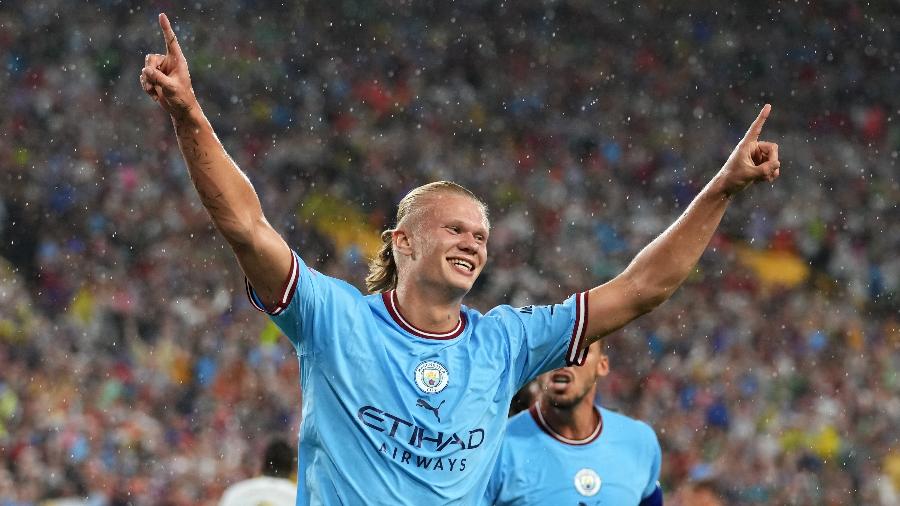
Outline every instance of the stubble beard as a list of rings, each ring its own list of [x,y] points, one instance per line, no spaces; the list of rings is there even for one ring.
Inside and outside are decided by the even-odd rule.
[[[579,405],[587,395],[590,390],[590,386],[586,390],[578,394],[573,397],[569,397],[565,394],[559,395],[548,392],[544,392],[544,397],[550,405],[558,409],[565,410],[570,410]]]

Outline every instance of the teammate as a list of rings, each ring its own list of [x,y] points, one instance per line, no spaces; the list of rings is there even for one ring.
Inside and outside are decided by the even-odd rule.
[[[559,505],[596,505],[600,504],[654,506],[663,505],[663,496],[658,483],[661,460],[661,449],[652,428],[646,424],[594,404],[598,379],[609,373],[609,358],[602,350],[603,342],[596,342],[590,345],[584,366],[562,368],[539,376],[541,394],[532,406],[509,420],[503,445],[486,493],[486,504],[502,506]]]
[[[770,108],[767,104],[723,167],[674,224],[640,252],[622,274],[600,286],[574,295],[556,305],[519,308],[500,306],[483,315],[461,303],[486,264],[490,228],[485,205],[463,187],[445,181],[416,188],[399,202],[396,227],[383,233],[384,246],[372,265],[367,285],[374,294],[364,295],[347,283],[324,275],[308,267],[265,219],[260,202],[250,182],[224,150],[193,93],[187,62],[165,14],[159,16],[167,54],[147,54],[140,78],[144,90],[169,114],[192,181],[214,224],[231,247],[247,279],[248,293],[255,307],[268,313],[294,345],[300,359],[303,419],[300,430],[298,504],[472,504],[481,501],[505,430],[506,410],[515,391],[541,373],[569,364],[583,363],[588,343],[617,329],[666,300],[684,280],[701,255],[734,194],[755,181],[773,181],[779,174],[777,145],[757,140]]]
[[[295,470],[294,454],[290,444],[281,439],[274,439],[267,445],[263,455],[262,476],[256,477],[238,482],[226,489],[218,506],[289,506],[296,503],[297,483],[291,480]]]

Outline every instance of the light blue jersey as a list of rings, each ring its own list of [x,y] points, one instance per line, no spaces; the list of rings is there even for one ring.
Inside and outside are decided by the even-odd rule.
[[[583,363],[586,350],[579,350],[586,325],[587,293],[578,293],[559,305],[518,308],[500,306],[483,315],[463,305],[456,329],[442,334],[413,328],[399,313],[395,292],[365,296],[351,285],[308,268],[295,254],[290,276],[278,305],[267,312],[293,343],[299,355],[303,418],[300,432],[297,504],[388,504],[393,505],[450,504],[473,505],[482,500],[505,431],[507,410],[514,392],[537,375],[570,363]],[[251,300],[258,309],[264,309],[248,284]]]
[[[653,429],[645,423],[599,407],[600,422],[592,435],[584,440],[574,441],[557,434],[543,419],[538,408],[533,405],[530,410],[518,414],[510,419],[500,456],[496,463],[486,496],[486,504],[527,506],[534,505],[573,506],[662,504],[662,495],[658,483],[661,460],[661,450]]]

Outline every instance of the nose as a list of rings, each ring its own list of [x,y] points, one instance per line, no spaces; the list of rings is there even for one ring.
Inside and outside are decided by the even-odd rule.
[[[461,250],[474,255],[478,253],[480,245],[472,233],[465,233],[460,240],[458,246]]]

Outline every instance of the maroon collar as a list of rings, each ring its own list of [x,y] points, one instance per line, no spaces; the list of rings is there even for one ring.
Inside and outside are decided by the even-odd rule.
[[[417,328],[406,320],[400,312],[395,289],[382,293],[382,298],[385,306],[389,314],[400,327],[407,332],[421,338],[440,340],[446,340],[454,338],[462,334],[465,328],[467,320],[464,312],[460,311],[459,321],[453,329],[447,332],[438,333]]]
[[[594,408],[598,414],[598,424],[594,431],[587,438],[579,440],[575,440],[567,438],[561,435],[554,430],[550,426],[545,420],[540,410],[540,400],[529,408],[529,412],[536,424],[540,428],[551,437],[560,442],[570,445],[578,446],[590,444],[598,438],[602,432],[603,426],[602,414],[598,408]]]

